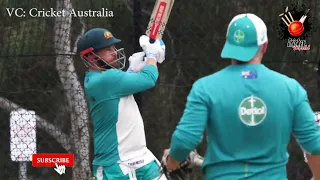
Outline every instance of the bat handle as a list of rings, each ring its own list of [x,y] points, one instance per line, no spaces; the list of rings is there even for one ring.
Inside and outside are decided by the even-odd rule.
[[[152,45],[155,41],[155,39],[151,38],[150,37],[149,41]]]

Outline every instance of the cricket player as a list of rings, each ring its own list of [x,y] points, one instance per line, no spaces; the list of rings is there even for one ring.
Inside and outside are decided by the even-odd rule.
[[[287,180],[286,165],[289,157],[287,148],[292,132],[299,144],[312,156],[320,154],[320,129],[314,120],[314,114],[310,106],[306,90],[295,80],[272,70],[260,63],[266,51],[268,43],[267,30],[265,23],[258,16],[248,13],[235,16],[228,26],[225,45],[222,50],[221,57],[231,59],[232,64],[214,74],[201,78],[194,83],[189,95],[183,115],[172,136],[169,154],[166,159],[166,168],[172,171],[178,168],[181,161],[185,161],[189,154],[202,141],[204,130],[207,136],[207,149],[202,167],[205,180]]]
[[[140,66],[140,71],[131,71],[135,68],[130,67],[130,71],[121,71],[125,66],[126,59],[123,48],[118,49],[114,46],[122,41],[115,38],[111,32],[102,28],[95,28],[86,32],[78,42],[77,46],[81,57],[90,70],[86,73],[84,83],[85,91],[93,125],[94,150],[93,173],[95,180],[140,180],[165,179],[165,176],[159,177],[161,175],[159,171],[160,164],[151,151],[147,148],[143,120],[135,100],[133,94],[151,89],[155,86],[159,73],[157,67],[157,63],[163,62],[165,50],[158,39],[155,43],[150,44],[147,36],[140,36],[140,44],[144,52],[135,55],[130,57],[130,60],[143,62],[145,60],[144,66]]]
[[[305,161],[308,165],[310,168],[313,175],[313,178],[310,180],[313,180],[320,179],[320,156],[312,156],[308,153],[302,148],[304,156]],[[315,120],[320,127],[320,125],[320,112],[315,112]],[[320,130],[320,128],[319,127],[319,132]]]

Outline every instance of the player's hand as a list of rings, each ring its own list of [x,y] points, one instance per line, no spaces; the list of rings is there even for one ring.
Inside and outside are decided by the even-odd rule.
[[[165,45],[163,41],[161,40],[157,40],[153,43],[150,43],[149,41],[149,37],[145,35],[142,35],[139,40],[140,45],[145,53],[146,54],[146,58],[151,58],[155,59],[158,63],[162,63],[165,59]]]
[[[173,159],[169,156],[170,150],[171,149],[165,149],[164,152],[162,159],[162,162],[165,167],[166,165],[166,167],[168,171],[172,171],[177,169],[180,168],[180,162],[177,161]]]
[[[192,169],[187,166],[185,165],[187,164],[183,164],[171,158],[169,155],[170,150],[169,149],[165,149],[164,152],[161,162],[162,170],[163,174],[167,177],[168,180],[182,180],[189,179],[192,172]]]
[[[170,149],[165,149],[164,152],[162,159],[162,160],[166,166],[170,166],[168,168],[172,170],[173,170],[180,167],[189,168],[197,167],[201,167],[204,160],[204,158],[198,154],[196,150],[191,151],[188,156],[186,160],[182,162],[178,162],[174,160],[170,158],[169,153],[170,153]],[[178,163],[178,166],[176,166],[177,164]],[[170,165],[167,165],[168,164]]]
[[[146,64],[145,57],[145,53],[143,52],[139,52],[135,53],[131,56],[130,56],[128,60],[129,60],[129,67],[127,71],[130,72],[140,72]]]

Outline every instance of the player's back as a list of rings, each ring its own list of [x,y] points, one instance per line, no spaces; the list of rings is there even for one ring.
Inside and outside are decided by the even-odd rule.
[[[244,64],[242,65],[232,65],[212,75],[202,78],[204,90],[209,98],[208,106],[210,111],[207,127],[208,148],[204,165],[204,171],[206,175],[206,179],[224,180],[235,179],[257,179],[262,180],[266,179],[281,180],[286,179],[286,164],[288,159],[287,146],[289,142],[293,124],[293,104],[292,100],[295,95],[292,90],[297,85],[296,81],[269,69],[263,65],[259,64]]]

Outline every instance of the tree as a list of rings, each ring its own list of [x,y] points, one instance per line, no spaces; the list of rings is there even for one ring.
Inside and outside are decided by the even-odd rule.
[[[90,143],[90,138],[89,134],[88,121],[89,118],[87,105],[85,99],[84,91],[78,79],[77,72],[76,74],[73,60],[73,56],[67,55],[63,55],[71,52],[76,53],[77,49],[75,44],[73,50],[71,44],[71,34],[72,16],[66,15],[67,16],[55,17],[54,36],[54,48],[57,55],[56,62],[56,68],[58,72],[60,80],[63,85],[67,99],[68,105],[70,109],[71,132],[70,133],[69,141],[71,144],[73,152],[75,155],[75,165],[73,171],[73,179],[75,180],[80,178],[87,179],[91,176],[90,163],[89,159],[90,151],[89,147]],[[59,10],[65,9],[69,13],[73,8],[71,0],[57,0],[57,5],[56,9]],[[85,24],[81,21],[83,25],[82,30],[77,39],[84,33],[85,29]]]

